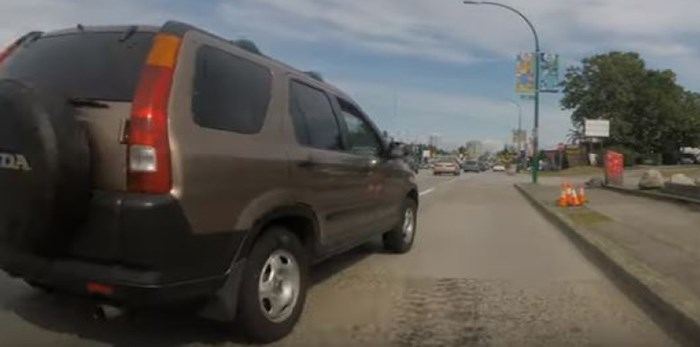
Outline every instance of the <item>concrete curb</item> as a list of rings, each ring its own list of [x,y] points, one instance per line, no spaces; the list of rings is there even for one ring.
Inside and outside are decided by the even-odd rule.
[[[678,203],[689,204],[696,204],[700,205],[700,200],[665,193],[658,191],[652,190],[648,191],[636,189],[622,187],[611,185],[604,185],[603,188],[616,192],[629,195],[642,197],[654,199],[662,201]]]
[[[515,188],[546,218],[566,234],[590,261],[598,265],[614,283],[618,285],[624,292],[632,297],[661,326],[680,343],[690,346],[697,346],[700,339],[700,299],[686,288],[674,280],[660,274],[628,253],[625,249],[585,228],[577,226],[553,206],[548,206],[533,196],[520,184],[514,184]]]

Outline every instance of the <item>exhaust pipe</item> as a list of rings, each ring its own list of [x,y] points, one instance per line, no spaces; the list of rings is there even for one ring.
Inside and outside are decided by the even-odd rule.
[[[96,305],[93,312],[93,317],[95,320],[104,321],[115,319],[123,314],[123,310],[117,307],[108,305]]]

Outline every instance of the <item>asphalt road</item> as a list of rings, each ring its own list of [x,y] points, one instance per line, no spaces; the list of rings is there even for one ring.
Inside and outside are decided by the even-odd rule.
[[[422,172],[418,178],[421,194],[418,235],[413,252],[402,256],[382,253],[377,240],[324,263],[312,270],[313,283],[302,319],[293,334],[275,346],[559,346],[570,345],[615,346],[669,346],[675,343],[577,250],[561,233],[538,214],[512,187],[514,180],[527,180],[527,176],[509,177],[502,173],[465,174],[458,178],[432,176]],[[130,315],[106,322],[92,321],[90,307],[79,301],[38,293],[19,281],[0,275],[0,346],[84,346],[107,345],[135,346],[184,345],[238,345],[241,339],[227,335],[220,325],[174,312],[155,312]]]

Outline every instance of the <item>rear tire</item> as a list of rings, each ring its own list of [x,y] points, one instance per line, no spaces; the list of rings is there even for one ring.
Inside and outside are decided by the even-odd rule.
[[[401,218],[395,227],[383,235],[383,245],[385,250],[400,254],[407,253],[412,248],[415,238],[417,222],[417,203],[412,199],[406,197],[401,210]]]
[[[281,339],[290,333],[296,324],[302,312],[305,301],[308,282],[308,263],[306,250],[296,236],[282,226],[273,226],[264,231],[252,248],[243,272],[238,302],[238,321],[243,328],[243,333],[256,342],[267,343]]]

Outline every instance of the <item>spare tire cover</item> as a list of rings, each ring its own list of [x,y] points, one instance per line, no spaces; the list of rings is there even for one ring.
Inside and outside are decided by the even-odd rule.
[[[74,112],[67,99],[58,93],[33,88],[20,81],[5,79],[0,81],[0,246],[13,248],[21,251],[52,255],[60,254],[69,241],[71,232],[85,215],[90,192],[90,163],[89,148],[86,133],[74,116]]]

